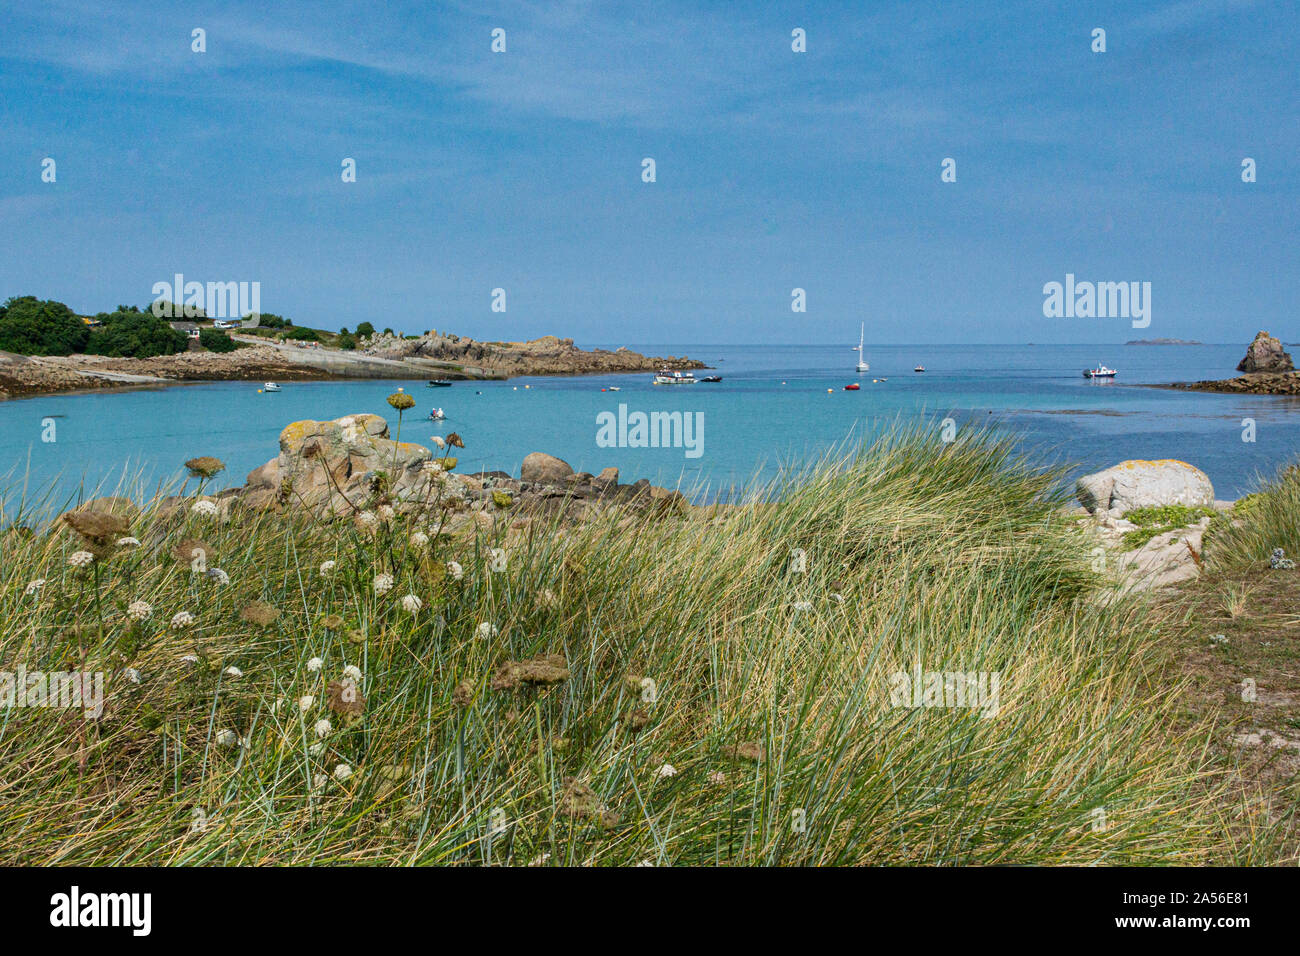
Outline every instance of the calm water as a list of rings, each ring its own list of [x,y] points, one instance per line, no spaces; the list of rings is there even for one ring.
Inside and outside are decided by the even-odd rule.
[[[406,418],[402,438],[426,444],[431,435],[457,431],[466,439],[459,470],[499,469],[516,474],[523,456],[536,449],[560,456],[582,471],[617,465],[626,482],[643,476],[663,485],[707,483],[717,490],[772,471],[780,461],[805,459],[857,432],[866,434],[898,420],[938,423],[949,415],[961,425],[990,424],[1014,432],[1034,454],[1095,470],[1127,458],[1180,458],[1208,472],[1220,497],[1231,498],[1250,491],[1257,473],[1269,474],[1300,449],[1300,400],[1136,388],[1135,383],[1229,377],[1243,346],[1108,346],[1101,355],[1094,346],[868,346],[869,373],[854,374],[855,353],[847,347],[675,345],[632,345],[651,354],[688,354],[714,365],[724,382],[677,388],[652,387],[649,374],[516,379],[503,383],[458,383],[449,389],[427,390],[422,381],[287,383],[278,394],[258,394],[258,383],[217,383],[115,393],[51,396],[0,403],[0,471],[6,515],[12,515],[26,473],[29,490],[57,484],[59,499],[97,485],[111,489],[124,472],[141,473],[151,485],[179,476],[181,462],[195,455],[215,455],[228,463],[225,485],[240,484],[247,473],[276,455],[278,433],[290,421],[371,412],[396,420],[384,397],[403,384],[420,402]],[[683,449],[599,448],[595,416],[621,403],[633,411],[677,410],[704,413],[703,455],[687,459]],[[1121,371],[1115,383],[1090,383],[1080,373],[1102,360]],[[438,425],[417,419],[436,403],[448,417]],[[56,424],[56,442],[42,443],[42,421],[49,416]],[[1256,442],[1242,442],[1243,418],[1255,419]],[[852,380],[863,384],[858,393],[840,390]]]

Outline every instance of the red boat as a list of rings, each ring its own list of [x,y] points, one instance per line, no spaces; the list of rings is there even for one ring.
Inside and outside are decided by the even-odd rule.
[[[860,384],[856,383],[844,386],[844,390],[860,390]]]

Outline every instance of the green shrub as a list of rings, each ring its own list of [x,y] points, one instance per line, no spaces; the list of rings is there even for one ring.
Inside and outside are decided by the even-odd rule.
[[[233,351],[238,345],[224,332],[216,329],[206,328],[200,331],[200,345],[211,352],[220,353],[227,353]]]
[[[0,350],[29,355],[66,355],[84,350],[90,337],[90,332],[84,321],[63,303],[51,300],[38,300],[33,295],[10,298],[0,312]]]
[[[338,337],[335,343],[339,349],[348,350],[355,350],[357,347],[357,342],[355,337],[348,333],[341,333]]]
[[[117,357],[143,358],[173,354],[186,350],[189,341],[185,333],[172,329],[166,320],[154,317],[151,313],[134,310],[106,314],[102,318],[102,326],[92,330],[85,351],[89,354]]]
[[[310,341],[319,341],[320,337],[314,329],[303,327],[295,327],[285,334],[284,338],[289,340]]]

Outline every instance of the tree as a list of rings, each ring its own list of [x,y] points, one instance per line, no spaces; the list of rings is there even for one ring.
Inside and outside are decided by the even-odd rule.
[[[363,338],[372,336],[376,333],[374,327],[369,321],[363,321],[358,325],[355,333],[358,338]]]
[[[103,319],[103,325],[91,331],[86,348],[86,353],[116,357],[144,358],[172,354],[186,350],[189,344],[186,334],[172,328],[167,321],[155,317],[150,313],[137,310],[128,310],[110,314]]]
[[[38,300],[33,295],[10,298],[5,304],[0,320],[0,350],[29,355],[66,355],[84,350],[89,338],[89,328],[66,304],[51,300]]]
[[[357,346],[356,338],[351,333],[341,333],[338,337],[335,344],[339,349],[348,350],[355,350]]]
[[[237,344],[227,335],[222,331],[211,328],[205,328],[200,330],[199,342],[202,347],[212,352],[219,353],[226,353],[235,350]]]

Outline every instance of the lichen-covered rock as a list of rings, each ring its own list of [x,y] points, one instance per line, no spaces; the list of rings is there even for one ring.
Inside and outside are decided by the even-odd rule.
[[[357,414],[330,421],[305,420],[292,423],[280,433],[280,456],[250,473],[243,494],[245,505],[264,508],[300,508],[316,513],[346,515],[363,506],[380,490],[395,502],[429,498],[437,483],[446,483],[445,476],[424,466],[431,458],[430,450],[418,444],[390,440],[387,421],[374,414]]]
[[[1244,357],[1238,365],[1236,370],[1249,373],[1282,372],[1294,370],[1292,358],[1283,348],[1282,342],[1265,331],[1259,331],[1250,345]]]
[[[1078,501],[1091,512],[1102,510],[1123,514],[1140,507],[1180,504],[1192,507],[1214,507],[1214,488],[1205,473],[1185,462],[1169,459],[1156,461],[1138,460],[1125,461],[1105,470],[1079,478],[1076,484]]]

